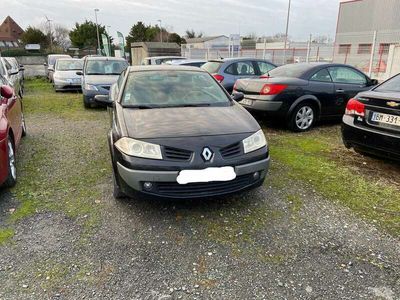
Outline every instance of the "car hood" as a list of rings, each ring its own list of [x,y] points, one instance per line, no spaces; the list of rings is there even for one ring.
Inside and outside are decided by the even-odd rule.
[[[188,107],[170,108],[148,109],[123,109],[123,114],[128,136],[139,139],[162,138],[189,137],[233,134],[255,132],[260,128],[256,121],[246,110],[236,103],[227,107]]]
[[[111,85],[115,83],[118,79],[119,75],[85,75],[84,77],[85,83],[96,85],[100,84],[101,85]]]

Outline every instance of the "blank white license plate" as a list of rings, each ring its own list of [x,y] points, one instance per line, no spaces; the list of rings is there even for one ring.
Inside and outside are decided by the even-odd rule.
[[[253,102],[252,100],[245,99],[241,101],[240,104],[251,106],[252,106]]]
[[[236,174],[233,167],[223,167],[219,168],[209,168],[201,170],[182,170],[179,174],[176,181],[180,184],[196,183],[200,183],[216,181],[230,181],[236,178]]]
[[[400,126],[400,116],[397,116],[388,114],[378,113],[374,112],[372,116],[371,120],[375,122],[393,125],[398,126]]]

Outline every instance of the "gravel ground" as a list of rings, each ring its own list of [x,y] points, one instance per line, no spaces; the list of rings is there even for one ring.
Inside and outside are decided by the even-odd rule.
[[[42,209],[12,224],[16,233],[10,241],[0,246],[0,299],[388,299],[400,299],[400,240],[384,233],[371,224],[358,218],[349,210],[319,196],[311,187],[300,182],[288,181],[276,186],[267,179],[264,186],[256,190],[236,195],[211,199],[177,201],[141,198],[117,201],[112,196],[110,166],[100,180],[86,189],[97,193],[89,205],[96,214],[96,224],[88,230],[84,220],[90,217],[85,213],[72,216],[60,208]],[[41,180],[49,180],[46,176],[63,176],[56,164],[66,164],[72,173],[75,167],[67,164],[81,155],[65,141],[89,138],[95,135],[105,135],[107,129],[106,112],[100,110],[101,120],[94,118],[83,121],[66,122],[60,117],[27,116],[30,141],[48,139],[61,130],[64,139],[56,139],[56,149],[65,149],[59,154],[49,151],[49,168]],[[1,191],[0,196],[0,226],[10,224],[8,220],[17,204],[17,192]],[[69,203],[73,196],[67,193],[48,199],[49,203]],[[23,160],[35,159],[29,153],[29,145],[25,141],[20,154]],[[279,176],[280,168],[274,168],[269,176]]]

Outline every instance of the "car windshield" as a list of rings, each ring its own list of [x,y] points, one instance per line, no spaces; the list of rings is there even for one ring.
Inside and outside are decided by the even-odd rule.
[[[223,63],[223,62],[210,61],[210,62],[205,63],[201,68],[212,74],[214,73],[218,73],[218,72],[221,67]]]
[[[62,58],[69,57],[71,56],[65,55],[60,55],[58,56],[50,56],[48,60],[48,64],[50,65],[54,65],[54,63],[55,63],[57,59]]]
[[[281,66],[271,70],[266,74],[264,75],[267,75],[271,77],[282,77],[297,78],[301,77],[304,73],[310,70],[310,66],[306,64],[291,64],[287,65]]]
[[[86,69],[85,74],[88,75],[120,75],[127,67],[128,66],[126,62],[121,60],[88,60],[86,65]]]
[[[142,108],[165,107],[194,106],[209,106],[213,105],[222,106],[229,105],[230,102],[228,97],[223,90],[208,73],[192,71],[145,71],[143,72],[133,72],[129,74],[122,98],[122,105],[125,107],[137,107]]]
[[[392,78],[381,84],[381,85],[374,89],[374,91],[381,92],[400,92],[400,74]]]
[[[69,71],[78,70],[82,70],[83,66],[83,61],[79,60],[57,60],[56,66],[56,70],[59,71]]]

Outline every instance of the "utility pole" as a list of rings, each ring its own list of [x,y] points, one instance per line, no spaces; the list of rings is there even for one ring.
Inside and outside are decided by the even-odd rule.
[[[94,10],[95,14],[96,27],[97,33],[97,43],[98,45],[97,52],[100,56],[101,53],[100,42],[99,29],[98,25],[97,12],[99,12],[99,9],[95,8]]]
[[[162,28],[162,21],[160,20],[157,21],[160,23],[160,37],[161,43],[163,43],[163,39]]]
[[[290,15],[291,4],[291,0],[289,0],[287,16],[286,29],[285,35],[284,50],[283,64],[286,64],[286,54],[288,38],[289,25]]]

